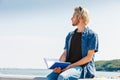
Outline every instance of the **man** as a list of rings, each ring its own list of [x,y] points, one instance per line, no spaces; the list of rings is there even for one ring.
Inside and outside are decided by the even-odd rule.
[[[61,69],[60,67],[55,68],[52,73],[47,76],[47,79],[50,80],[76,80],[80,78],[93,78],[95,75],[95,70],[94,57],[94,53],[98,51],[98,39],[97,34],[95,34],[92,30],[87,27],[87,25],[89,22],[90,21],[89,16],[87,9],[80,7],[78,7],[74,9],[74,13],[72,19],[71,17],[72,23],[73,26],[77,26],[77,28],[73,31],[71,32],[67,35],[65,44],[64,51],[59,60],[65,62],[70,62],[71,64],[67,67],[65,69]]]

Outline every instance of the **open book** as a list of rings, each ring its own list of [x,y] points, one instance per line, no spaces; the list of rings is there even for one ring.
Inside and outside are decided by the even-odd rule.
[[[61,69],[63,69],[67,67],[67,66],[71,64],[68,62],[61,62],[57,59],[52,59],[44,58],[45,63],[48,69],[53,69],[57,67],[61,67]]]

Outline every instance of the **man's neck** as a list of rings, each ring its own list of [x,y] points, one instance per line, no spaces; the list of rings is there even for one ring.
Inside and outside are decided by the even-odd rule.
[[[85,30],[86,25],[79,25],[77,26],[78,28],[77,32],[83,32],[84,28]]]

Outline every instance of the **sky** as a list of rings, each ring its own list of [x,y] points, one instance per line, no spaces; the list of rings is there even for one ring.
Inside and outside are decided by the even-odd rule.
[[[81,6],[86,8],[89,10],[91,21],[88,25],[91,29],[97,33],[99,38],[99,52],[95,53],[95,61],[100,60],[107,60],[120,59],[120,51],[119,47],[120,43],[120,39],[119,35],[120,33],[119,29],[120,25],[120,0],[68,0],[0,0],[0,68],[46,68],[43,58],[59,58],[63,51],[65,40],[65,38],[68,33],[76,28],[71,25],[71,18],[73,14],[75,6],[76,7]]]

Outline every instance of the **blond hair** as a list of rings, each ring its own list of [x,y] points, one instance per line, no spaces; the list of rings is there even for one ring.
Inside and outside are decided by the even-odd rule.
[[[85,8],[80,7],[76,7],[74,10],[77,15],[82,17],[83,21],[86,25],[90,22],[89,13],[87,9]]]

